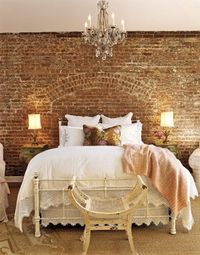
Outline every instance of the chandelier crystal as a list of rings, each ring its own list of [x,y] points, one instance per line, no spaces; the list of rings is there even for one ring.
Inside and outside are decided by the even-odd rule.
[[[108,5],[108,1],[106,0],[99,0],[97,6],[100,10],[98,16],[97,24],[97,28],[93,27],[91,24],[91,15],[88,16],[88,20],[85,24],[85,30],[82,35],[86,44],[92,45],[96,47],[96,57],[101,57],[103,61],[108,56],[112,57],[113,53],[112,52],[112,47],[115,45],[120,43],[126,38],[127,34],[125,30],[125,27],[124,20],[121,20],[122,29],[119,29],[115,24],[115,16],[113,12],[111,16],[112,20],[112,24],[110,26],[109,21],[109,15],[107,11]]]

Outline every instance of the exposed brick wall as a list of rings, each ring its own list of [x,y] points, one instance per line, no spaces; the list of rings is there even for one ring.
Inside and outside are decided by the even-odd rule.
[[[131,32],[123,45],[118,45],[114,48],[113,57],[103,61],[95,58],[94,48],[83,44],[79,33],[50,33],[0,34],[0,140],[5,146],[5,159],[7,164],[6,175],[22,175],[24,172],[18,158],[20,148],[23,144],[31,141],[30,132],[27,128],[27,115],[36,111],[42,115],[42,130],[38,132],[40,141],[47,143],[52,147],[58,145],[58,125],[57,118],[62,116],[66,113],[86,115],[94,115],[100,112],[113,117],[125,114],[131,110],[134,114],[134,118],[139,119],[143,122],[143,141],[148,142],[153,142],[153,130],[159,126],[160,111],[173,110],[175,117],[175,127],[171,138],[178,143],[181,151],[181,160],[186,164],[190,153],[196,148],[200,137],[200,32]]]

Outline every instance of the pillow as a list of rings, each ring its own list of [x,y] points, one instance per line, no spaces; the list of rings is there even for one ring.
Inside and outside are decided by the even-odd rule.
[[[142,123],[140,121],[136,121],[138,122],[128,125],[121,125],[121,145],[128,144],[139,144],[139,145],[143,144],[142,139]],[[99,124],[98,126],[101,128],[108,128],[112,127],[112,126],[105,124]]]
[[[137,123],[134,123],[130,125],[123,125],[121,128],[121,145],[128,144],[136,144],[140,145],[143,144],[142,139],[142,123],[138,121]]]
[[[83,145],[84,137],[83,129],[78,127],[65,126],[61,126],[60,129],[60,147],[73,146],[81,146]]]
[[[120,126],[116,126],[109,128],[105,129],[101,129],[96,127],[92,127],[85,125],[83,125],[83,131],[85,135],[85,137],[83,145],[109,145],[120,146],[121,144],[120,135],[120,131],[121,127]]]
[[[97,126],[99,122],[100,118],[100,115],[97,115],[93,117],[83,116],[78,116],[66,114],[65,117],[68,121],[68,125],[72,127],[81,127],[85,124],[86,125]]]
[[[131,121],[133,114],[134,113],[130,112],[128,114],[122,117],[115,118],[111,118],[104,116],[106,115],[101,115],[103,125],[104,124],[113,125],[113,126],[116,125],[123,125],[130,124],[132,123],[132,119]]]

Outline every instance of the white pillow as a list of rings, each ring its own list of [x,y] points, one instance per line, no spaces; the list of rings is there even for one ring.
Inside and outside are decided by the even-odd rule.
[[[128,144],[136,144],[140,145],[143,144],[142,139],[142,123],[140,121],[136,121],[138,122],[132,124],[126,125],[121,125],[121,145]],[[104,128],[108,128],[113,126],[114,125],[103,124],[99,124],[98,126],[104,129]]]
[[[103,125],[104,124],[113,125],[113,126],[116,125],[123,125],[132,124],[132,119],[131,121],[133,114],[134,113],[130,112],[128,114],[122,117],[115,118],[111,118],[104,116],[106,115],[101,115]]]
[[[97,115],[93,117],[83,116],[79,116],[66,114],[65,117],[68,121],[68,125],[72,127],[82,127],[85,123],[85,125],[96,126],[98,125],[100,119],[100,115]]]
[[[137,123],[134,123],[130,125],[122,125],[121,130],[121,145],[128,144],[136,144],[140,145],[143,144],[142,139],[142,124],[139,120]]]
[[[67,126],[61,126],[60,129],[60,142],[59,140],[60,147],[73,146],[81,146],[83,145],[84,137],[83,128]]]

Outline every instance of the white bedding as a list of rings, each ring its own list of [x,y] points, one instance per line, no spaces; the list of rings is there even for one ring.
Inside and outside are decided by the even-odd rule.
[[[101,179],[105,178],[112,179],[132,179],[136,178],[123,172],[121,160],[123,152],[123,147],[111,146],[73,146],[71,147],[66,147],[53,149],[42,152],[33,158],[28,165],[18,196],[15,214],[15,224],[22,232],[22,221],[24,216],[29,216],[33,208],[33,185],[32,181],[36,171],[40,179],[48,180],[71,179],[74,175],[83,180],[86,179]],[[151,188],[153,192],[149,194],[149,200],[152,204],[159,205],[167,203],[155,189]],[[50,196],[46,199],[43,199],[40,205],[43,210],[51,206],[58,206],[62,201],[56,200],[54,196]],[[188,203],[188,207],[187,209],[183,210],[182,216],[183,215],[186,227],[191,228],[193,221],[190,209],[190,204]],[[190,186],[190,194],[188,194],[188,201],[190,201],[190,197],[194,197],[198,194],[192,177],[188,172],[188,183]],[[93,182],[92,185],[96,186],[98,182],[97,183]]]

